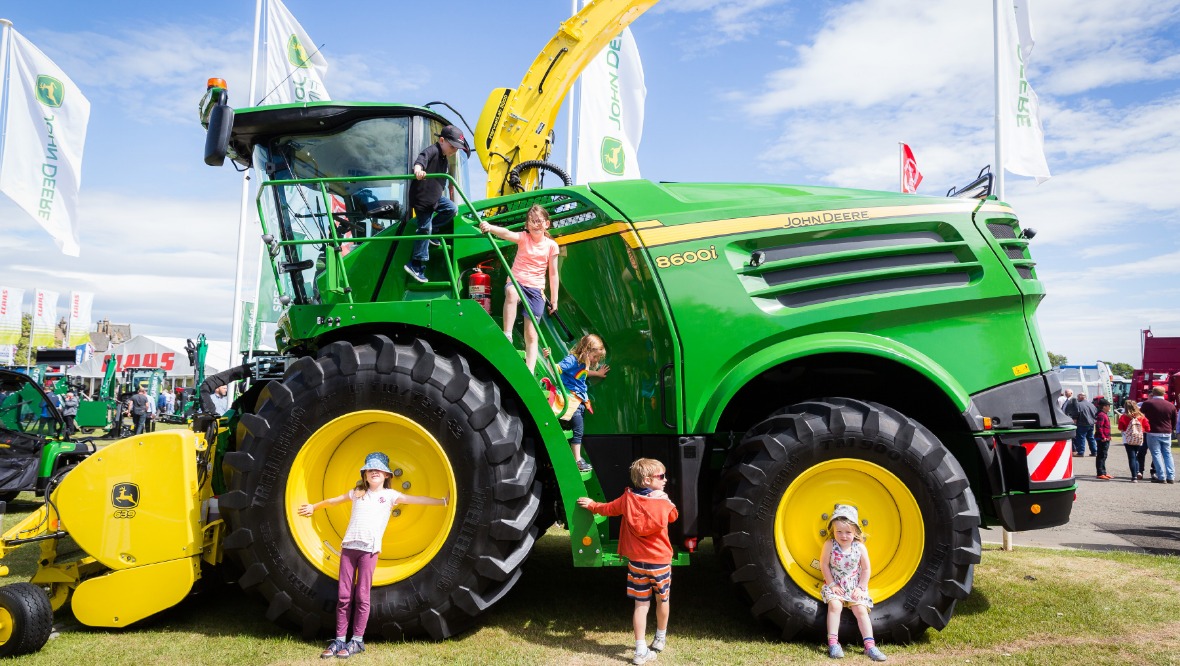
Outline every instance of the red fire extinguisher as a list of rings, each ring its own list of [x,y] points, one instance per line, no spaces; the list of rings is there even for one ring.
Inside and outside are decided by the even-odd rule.
[[[482,264],[474,268],[468,279],[468,297],[479,302],[488,314],[491,315],[491,275],[482,271],[488,267]]]

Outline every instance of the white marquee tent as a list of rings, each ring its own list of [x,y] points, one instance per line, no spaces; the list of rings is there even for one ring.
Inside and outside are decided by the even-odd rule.
[[[68,375],[85,379],[101,379],[104,375],[104,359],[114,354],[118,363],[117,370],[121,373],[124,368],[161,368],[166,371],[166,386],[191,385],[195,376],[195,369],[189,362],[185,348],[186,340],[179,338],[138,335],[123,343],[115,346],[103,353],[97,353],[89,360],[70,368]],[[208,341],[205,368],[206,377],[230,367],[230,350],[228,342]]]

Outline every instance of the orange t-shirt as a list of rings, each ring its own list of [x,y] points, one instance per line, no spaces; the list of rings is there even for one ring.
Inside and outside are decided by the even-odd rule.
[[[620,497],[609,503],[592,502],[588,508],[592,513],[608,516],[623,516],[619,537],[618,553],[632,561],[653,564],[671,564],[673,553],[667,526],[678,518],[678,510],[669,499],[657,499],[636,494],[629,487]]]
[[[553,239],[546,236],[542,237],[541,242],[534,242],[528,232],[522,231],[518,233],[517,245],[518,249],[512,268],[513,273],[520,285],[543,290],[545,286],[546,274],[549,264],[559,252],[559,247]]]

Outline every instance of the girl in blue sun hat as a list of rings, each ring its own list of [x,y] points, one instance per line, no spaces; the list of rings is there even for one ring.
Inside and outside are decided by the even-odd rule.
[[[360,478],[355,487],[344,494],[312,504],[303,504],[297,509],[300,516],[310,517],[317,509],[352,501],[350,520],[341,544],[338,592],[336,637],[321,654],[322,658],[345,658],[364,651],[363,637],[369,615],[372,580],[386,527],[394,507],[399,504],[448,506],[449,496],[438,498],[405,494],[391,488],[393,474],[389,466],[389,456],[380,452],[369,453],[360,471]],[[350,609],[352,608],[352,639],[347,641]]]

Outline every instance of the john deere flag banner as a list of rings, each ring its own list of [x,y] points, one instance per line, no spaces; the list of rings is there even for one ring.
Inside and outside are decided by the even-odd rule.
[[[22,332],[22,305],[24,290],[0,286],[0,347],[7,345],[16,345],[20,340]]]
[[[76,347],[88,342],[90,338],[89,330],[92,324],[91,317],[94,294],[89,292],[71,292],[69,301],[70,307],[68,327],[69,339],[65,346]]]
[[[1038,98],[1027,80],[1027,66],[1034,44],[1030,15],[1030,0],[996,0],[1000,3],[997,30],[999,61],[997,81],[999,110],[999,120],[1001,124],[1003,167],[1015,174],[1034,177],[1039,185],[1051,176],[1044,153],[1044,136],[1040,119]]]
[[[90,104],[70,78],[30,42],[8,24],[3,24],[3,43],[7,53],[0,53],[0,68],[7,59],[8,78],[1,85],[6,123],[0,130],[0,190],[22,208],[49,233],[64,254],[76,257],[80,255],[76,209],[81,177],[81,166],[90,110]]]
[[[328,64],[316,45],[280,0],[263,0],[266,5],[266,47],[263,55],[266,75],[263,86],[256,96],[265,99],[264,104],[277,104],[322,101],[331,99],[323,83]]]
[[[57,302],[59,294],[56,292],[37,289],[34,294],[32,328],[31,335],[33,348],[50,347],[56,347],[55,335],[57,323]]]
[[[581,76],[576,182],[580,184],[596,181],[639,178],[640,174],[637,152],[642,136],[646,90],[642,65],[635,41],[629,29],[625,30],[586,66]]]

